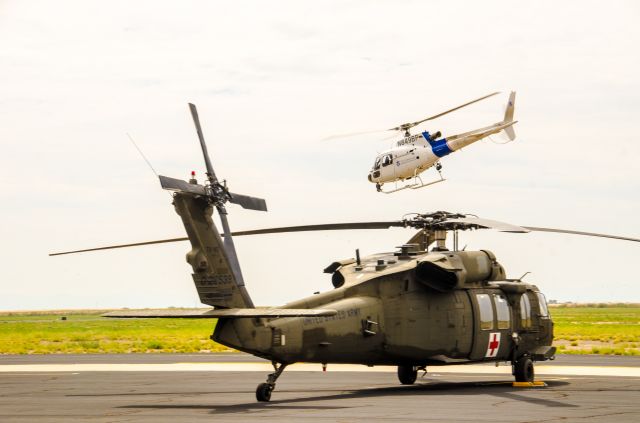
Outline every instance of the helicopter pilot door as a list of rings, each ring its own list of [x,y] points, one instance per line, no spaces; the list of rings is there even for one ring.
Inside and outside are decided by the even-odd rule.
[[[395,168],[393,154],[389,153],[382,156],[381,161],[381,165],[383,169],[382,172],[384,178],[388,180],[395,179],[395,174],[396,170]]]
[[[492,360],[509,357],[512,344],[511,334],[512,322],[512,311],[505,294],[498,290],[468,290],[473,307],[474,323],[474,338],[472,350],[469,358],[473,360]]]

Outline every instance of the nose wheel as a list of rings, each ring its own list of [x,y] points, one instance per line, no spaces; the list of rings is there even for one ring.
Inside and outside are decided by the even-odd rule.
[[[257,401],[262,402],[266,402],[270,401],[271,395],[274,389],[275,389],[276,381],[285,369],[288,364],[279,364],[275,362],[271,362],[274,368],[274,373],[269,374],[266,382],[258,385],[256,389],[256,397]]]

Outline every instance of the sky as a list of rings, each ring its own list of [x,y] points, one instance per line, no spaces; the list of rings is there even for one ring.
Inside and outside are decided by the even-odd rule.
[[[271,2],[249,1],[4,1],[0,2],[0,310],[78,308],[199,306],[186,257],[188,242],[58,257],[46,255],[55,251],[184,236],[184,228],[156,178],[127,138],[129,132],[159,174],[186,179],[192,169],[201,177],[204,166],[187,103],[196,103],[216,173],[236,192],[266,198],[268,214],[229,206],[232,229],[239,230],[287,225],[400,219],[405,213],[449,210],[520,225],[562,228],[640,237],[640,146],[638,139],[640,104],[639,4],[632,1],[541,1],[535,2],[379,1]],[[524,281],[536,283],[550,299],[562,301],[640,301],[640,281],[634,264],[640,255],[640,243],[540,233],[516,234],[479,231],[461,234],[461,246],[492,250],[512,278],[531,271]],[[356,247],[365,255],[394,249],[413,236],[409,229],[256,236],[235,239],[247,287],[257,305],[276,305],[331,288],[330,277],[321,270],[335,260],[353,257]],[[510,90],[516,90],[516,141],[506,144],[486,139],[442,160],[445,183],[384,196],[365,177],[377,154],[393,143],[375,135],[322,142],[331,134],[386,128],[425,117],[497,90],[503,93],[418,128],[450,135],[499,121]]]

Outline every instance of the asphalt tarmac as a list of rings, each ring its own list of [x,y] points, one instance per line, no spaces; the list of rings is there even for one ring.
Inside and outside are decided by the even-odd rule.
[[[595,422],[640,422],[640,357],[559,356],[557,360],[539,366],[538,378],[549,386],[541,388],[514,388],[508,366],[460,366],[433,368],[413,386],[400,386],[392,369],[329,365],[328,372],[322,372],[319,365],[293,367],[284,372],[269,403],[256,403],[254,391],[257,384],[264,381],[267,373],[260,360],[243,354],[159,355],[70,355],[48,356],[0,356],[0,422],[45,422],[94,421],[98,422],[285,421],[341,422],[370,421],[474,421],[509,422],[570,421]]]

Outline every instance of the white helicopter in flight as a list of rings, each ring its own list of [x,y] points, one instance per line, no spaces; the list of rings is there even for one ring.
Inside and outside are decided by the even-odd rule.
[[[377,191],[385,193],[392,193],[408,188],[417,189],[446,180],[442,177],[440,159],[449,154],[484,138],[503,131],[511,142],[515,137],[513,126],[517,121],[513,121],[515,97],[515,92],[511,92],[503,120],[489,126],[444,138],[439,131],[433,134],[426,131],[414,135],[410,134],[410,129],[418,125],[498,94],[500,92],[495,92],[449,110],[415,122],[406,123],[384,131],[404,131],[404,138],[396,142],[394,147],[379,154],[376,158],[373,166],[368,175],[368,180],[376,185]],[[439,179],[424,184],[419,174],[434,166],[439,175]],[[383,190],[384,183],[396,183],[395,189]]]

